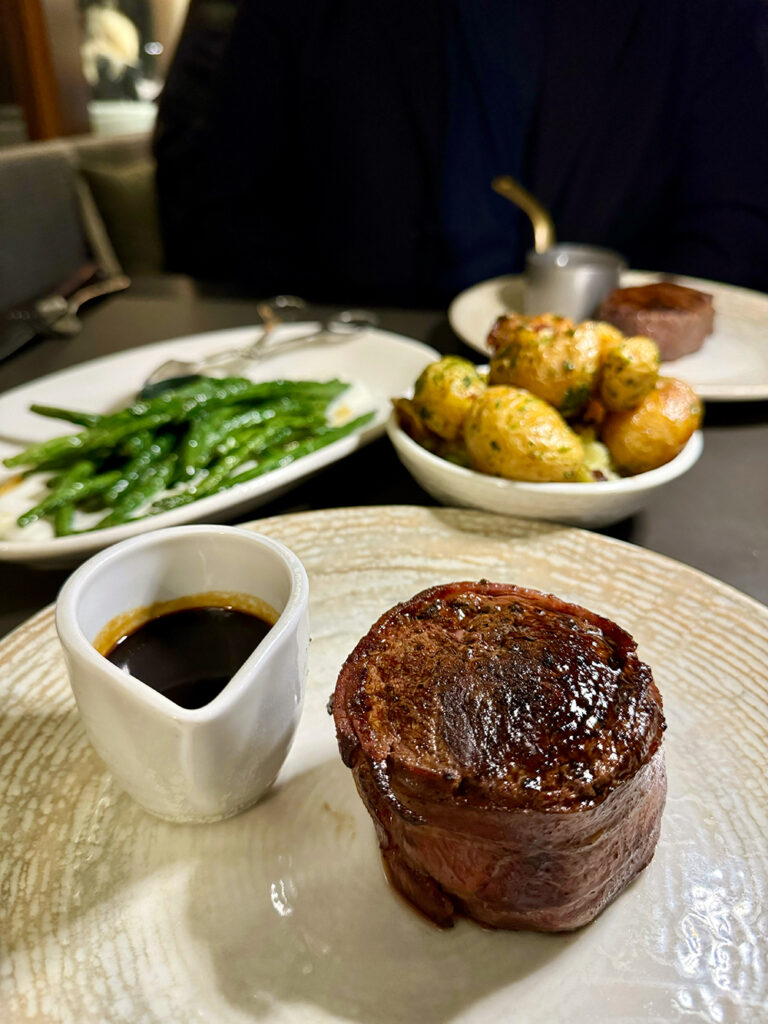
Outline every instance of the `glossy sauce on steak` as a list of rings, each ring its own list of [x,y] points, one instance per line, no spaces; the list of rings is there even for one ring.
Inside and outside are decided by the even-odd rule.
[[[612,621],[550,596],[506,584],[452,583],[427,590],[384,614],[355,648],[341,671],[333,700],[340,751],[374,820],[391,880],[412,902],[439,924],[449,925],[457,912],[496,927],[562,930],[577,927],[592,919],[650,860],[658,836],[666,786],[661,742],[664,724],[661,700],[648,667],[637,658],[633,639]]]

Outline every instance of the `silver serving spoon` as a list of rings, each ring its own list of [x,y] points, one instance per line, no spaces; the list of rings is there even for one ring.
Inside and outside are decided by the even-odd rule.
[[[204,373],[209,369],[242,362],[256,362],[276,352],[281,352],[316,342],[329,343],[346,339],[368,328],[377,327],[379,320],[375,313],[365,310],[346,310],[330,316],[320,323],[320,327],[300,335],[281,340],[271,340],[276,328],[286,323],[295,322],[306,306],[304,300],[294,296],[281,295],[257,304],[257,310],[263,322],[263,330],[250,345],[242,348],[224,350],[193,361],[171,359],[161,364],[146,378],[143,387],[147,388],[167,380]]]

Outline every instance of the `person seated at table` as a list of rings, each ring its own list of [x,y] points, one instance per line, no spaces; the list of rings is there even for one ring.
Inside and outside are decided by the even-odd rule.
[[[195,1],[160,103],[156,141],[160,208],[169,269],[227,283],[259,295],[289,290],[317,300],[413,305],[442,304],[460,289],[487,278],[519,270],[533,237],[523,214],[489,188],[495,174],[512,174],[550,208],[560,240],[605,245],[623,253],[632,267],[689,274],[768,290],[768,63],[768,8],[759,0],[524,0],[479,4],[466,0],[364,0],[245,0],[229,32],[214,34],[207,49],[200,2]]]

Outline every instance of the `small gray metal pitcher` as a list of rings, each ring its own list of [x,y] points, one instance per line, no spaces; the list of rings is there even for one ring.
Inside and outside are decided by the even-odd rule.
[[[534,248],[526,254],[526,263],[523,313],[534,315],[549,312],[569,317],[579,321],[594,315],[604,297],[619,284],[621,272],[626,269],[626,263],[620,255],[608,249],[577,243],[555,244],[555,229],[551,217],[540,201],[509,176],[494,178],[492,188],[524,211],[531,221],[534,234]]]

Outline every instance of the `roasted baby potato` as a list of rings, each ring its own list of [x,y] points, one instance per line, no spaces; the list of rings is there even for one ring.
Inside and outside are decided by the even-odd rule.
[[[684,382],[671,378],[658,378],[653,389],[636,408],[622,412],[611,412],[606,417],[601,430],[601,439],[608,449],[616,467],[622,475],[634,475],[654,469],[668,462],[680,452],[701,422],[702,406],[695,392]]]
[[[400,397],[392,400],[392,404],[398,424],[402,430],[423,447],[431,448],[431,442],[438,440],[425,426],[422,419],[416,410],[412,400]]]
[[[563,325],[572,323],[561,318],[555,318],[553,325],[540,330],[531,330],[530,325],[517,328],[507,343],[491,360],[489,383],[493,385],[510,385],[525,389],[554,406],[564,416],[573,416],[587,403],[599,371],[602,353],[602,339],[594,323],[586,322],[575,327]]]
[[[598,432],[607,414],[606,408],[599,399],[592,395],[587,404],[580,414],[580,422],[582,426],[592,428]]]
[[[472,363],[457,356],[446,356],[438,361],[427,366],[416,381],[413,402],[414,409],[427,428],[445,440],[453,441],[461,437],[465,418],[474,400],[485,390],[486,384]]]
[[[493,352],[497,352],[515,339],[518,331],[522,329],[538,334],[545,332],[566,331],[575,327],[575,323],[571,319],[550,313],[546,313],[535,316],[528,316],[518,313],[512,313],[498,317],[487,338],[487,343]]]
[[[550,405],[523,389],[507,386],[492,386],[475,400],[464,424],[464,438],[472,467],[481,472],[516,480],[535,481],[567,481],[592,479],[583,469],[584,453],[581,440]]]
[[[635,408],[653,389],[658,375],[660,361],[658,345],[649,338],[642,336],[627,337],[604,352],[603,364],[600,376],[600,399],[609,411],[622,411]]]
[[[604,321],[589,321],[590,324],[597,333],[601,343],[604,356],[611,349],[621,344],[626,339],[621,330],[611,324]]]

